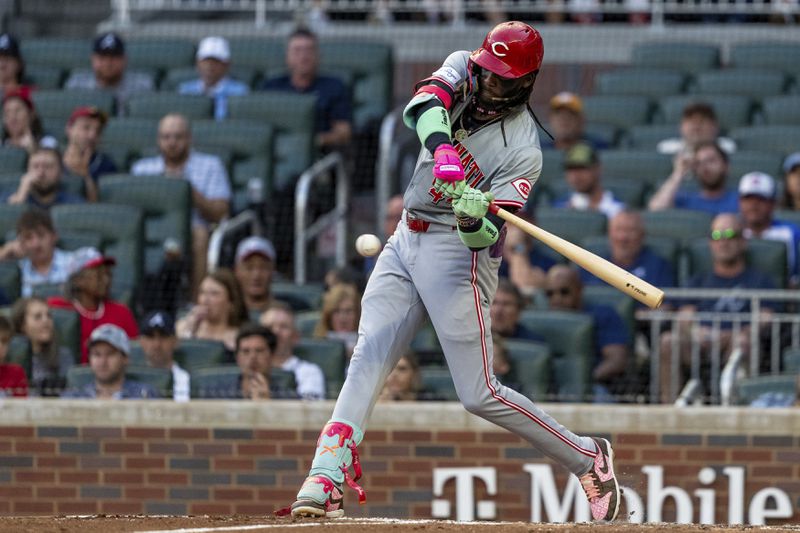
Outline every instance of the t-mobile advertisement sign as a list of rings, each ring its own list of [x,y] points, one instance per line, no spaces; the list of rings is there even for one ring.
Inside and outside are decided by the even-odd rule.
[[[722,468],[720,476],[713,468],[705,467],[698,471],[697,478],[701,487],[690,492],[678,486],[664,486],[664,467],[659,465],[646,465],[641,468],[645,483],[643,495],[629,487],[622,486],[623,500],[631,523],[662,522],[662,510],[667,499],[673,499],[676,511],[676,522],[708,524],[722,523],[735,524],[765,525],[768,519],[783,519],[791,517],[794,512],[791,499],[785,491],[775,487],[764,488],[752,494],[745,493],[745,467],[729,466]],[[431,513],[434,518],[449,518],[461,521],[492,520],[497,518],[496,503],[492,498],[476,501],[475,492],[477,484],[484,484],[486,495],[499,498],[497,472],[493,467],[465,467],[461,468],[435,468],[433,472],[433,499],[431,503]],[[521,468],[530,475],[530,521],[535,522],[590,522],[589,505],[577,478],[571,475],[567,484],[563,489],[556,485],[552,467],[545,464],[526,464]],[[717,516],[715,501],[717,489],[724,488],[723,483],[727,486],[727,516]],[[445,485],[451,481],[455,482],[455,503],[442,498]]]

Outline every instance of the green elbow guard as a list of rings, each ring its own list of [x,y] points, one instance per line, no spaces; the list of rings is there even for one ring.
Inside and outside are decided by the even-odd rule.
[[[444,107],[436,106],[424,112],[418,119],[416,126],[416,131],[419,138],[424,147],[429,136],[435,133],[442,133],[446,135],[447,139],[450,139],[451,130],[451,126],[448,113]]]
[[[483,218],[479,227],[472,231],[463,231],[459,225],[458,232],[460,238],[465,245],[471,249],[482,249],[490,246],[496,243],[499,237],[499,231],[490,220]]]

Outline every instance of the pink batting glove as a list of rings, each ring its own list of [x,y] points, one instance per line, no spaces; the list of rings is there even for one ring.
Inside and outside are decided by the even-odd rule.
[[[434,151],[434,163],[433,176],[436,178],[445,182],[452,183],[460,181],[464,179],[464,170],[457,152],[452,145],[446,144],[442,144]]]

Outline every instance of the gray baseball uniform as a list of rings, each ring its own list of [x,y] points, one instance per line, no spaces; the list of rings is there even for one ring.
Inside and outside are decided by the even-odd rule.
[[[412,179],[404,196],[405,211],[401,222],[379,256],[363,297],[359,336],[344,384],[332,418],[348,420],[364,428],[383,383],[428,315],[437,333],[459,397],[467,410],[517,434],[577,475],[584,474],[592,465],[597,451],[592,439],[571,433],[524,396],[502,385],[491,371],[493,354],[489,310],[497,285],[497,272],[501,262],[502,237],[494,246],[474,252],[462,243],[456,230],[456,220],[447,199],[439,196],[433,188],[433,157],[423,146]],[[494,193],[498,205],[515,208],[522,207],[541,170],[542,155],[535,122],[523,104],[501,118],[476,129],[465,137],[463,132],[456,135],[454,146],[460,155],[468,185]],[[468,52],[455,52],[434,74],[434,78],[457,88],[466,81]],[[451,117],[454,132],[460,128],[460,116],[469,101],[468,93],[452,106]]]

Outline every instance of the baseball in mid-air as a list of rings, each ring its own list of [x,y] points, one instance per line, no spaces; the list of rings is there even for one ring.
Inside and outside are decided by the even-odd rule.
[[[377,254],[381,250],[382,244],[380,239],[375,234],[362,234],[355,240],[355,248],[359,254],[365,257],[371,257]]]

